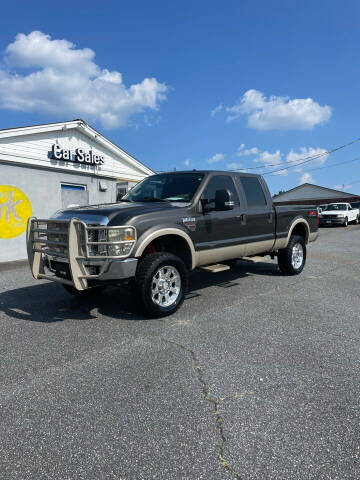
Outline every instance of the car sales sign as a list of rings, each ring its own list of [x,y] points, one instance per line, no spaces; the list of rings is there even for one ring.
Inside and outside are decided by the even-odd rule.
[[[80,148],[78,148],[73,152],[67,149],[62,149],[59,144],[52,145],[51,157],[56,160],[70,161],[72,162],[88,164],[99,166],[104,164],[105,160],[103,155],[97,154],[90,150],[86,152]]]

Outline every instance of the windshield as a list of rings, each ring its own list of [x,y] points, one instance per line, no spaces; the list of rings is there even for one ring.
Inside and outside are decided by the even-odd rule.
[[[346,210],[346,204],[328,204],[324,210]]]
[[[121,201],[140,202],[159,202],[163,201],[176,202],[190,202],[204,177],[203,173],[173,173],[168,174],[160,174],[151,176],[146,178],[134,187],[123,197]]]

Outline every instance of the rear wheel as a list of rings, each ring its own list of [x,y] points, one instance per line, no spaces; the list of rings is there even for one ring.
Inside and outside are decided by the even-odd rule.
[[[296,275],[300,273],[303,269],[305,265],[306,259],[306,245],[303,237],[296,235],[291,237],[287,247],[278,251],[278,265],[282,273],[286,275]]]
[[[187,289],[188,281],[188,274],[185,266],[182,260],[174,254],[165,253],[155,253],[147,255],[140,263],[138,267],[135,279],[136,283],[136,289],[145,314],[148,316],[159,318],[173,313],[179,308],[183,301]]]

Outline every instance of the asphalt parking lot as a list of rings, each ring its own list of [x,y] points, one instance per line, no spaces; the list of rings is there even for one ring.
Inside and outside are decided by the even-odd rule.
[[[230,271],[214,274],[196,271],[192,276],[190,292],[182,308],[173,316],[159,320],[144,319],[138,309],[136,299],[127,290],[111,287],[100,296],[80,301],[70,296],[57,284],[33,280],[27,267],[21,264],[0,268],[0,478],[5,480],[50,479],[262,479],[356,479],[360,477],[359,399],[360,395],[359,365],[360,355],[360,226],[321,229],[319,240],[309,247],[307,264],[301,276],[287,277],[280,275],[275,262],[238,262],[238,266]]]

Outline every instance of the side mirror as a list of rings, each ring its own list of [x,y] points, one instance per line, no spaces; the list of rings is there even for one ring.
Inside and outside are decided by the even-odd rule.
[[[234,203],[231,192],[230,191],[226,189],[221,189],[223,190],[216,190],[215,195],[215,210],[219,211],[230,210],[234,208]]]

